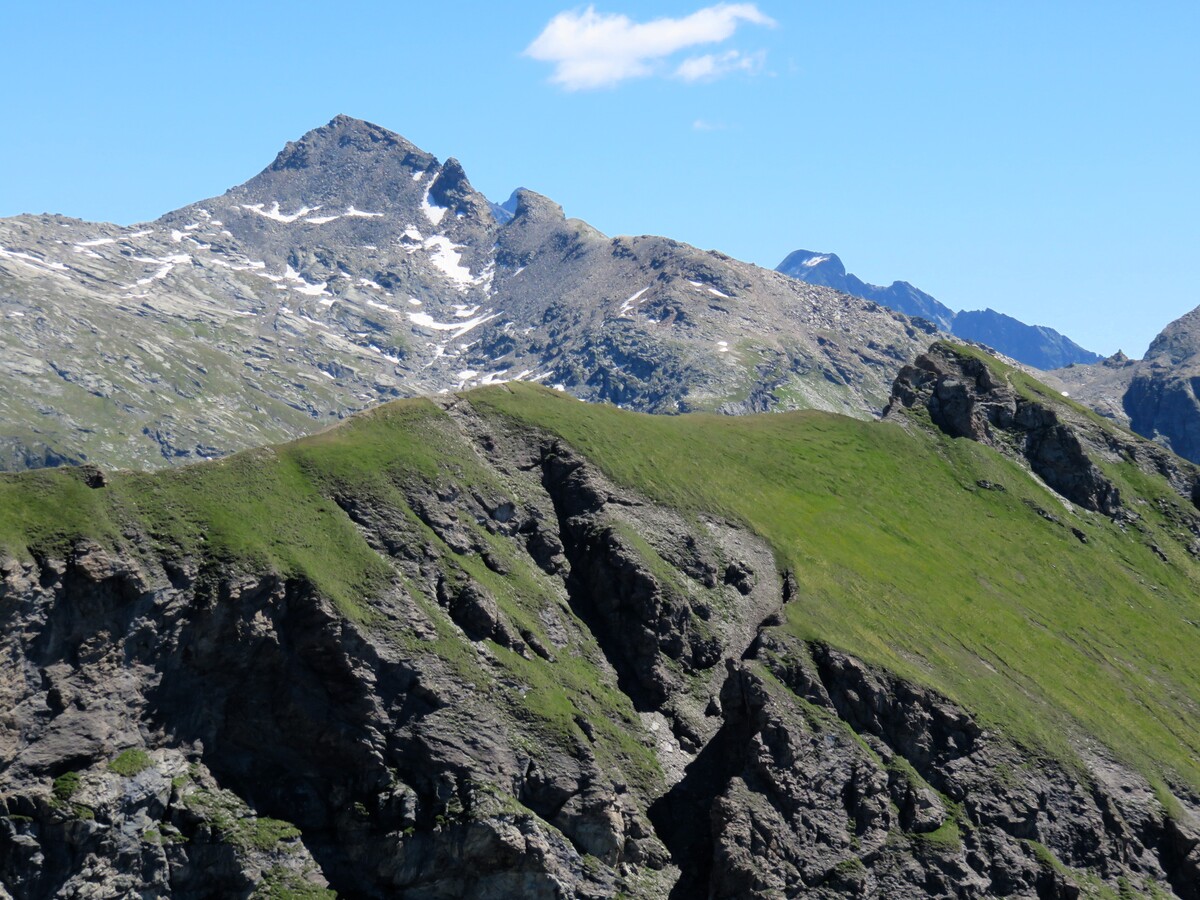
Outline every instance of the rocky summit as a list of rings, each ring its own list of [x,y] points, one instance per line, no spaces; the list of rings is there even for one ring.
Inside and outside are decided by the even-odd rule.
[[[1032,326],[992,309],[956,312],[907,282],[897,281],[886,287],[869,284],[849,272],[836,254],[797,250],[787,256],[775,270],[808,283],[823,285],[860,297],[869,299],[910,316],[925,318],[943,330],[966,340],[986,345],[997,352],[1034,368],[1048,370],[1074,364],[1086,364],[1100,361],[1099,355],[1085,349],[1058,332],[1045,326]]]
[[[1095,409],[1099,413],[1169,448],[1184,458],[1200,462],[1200,401],[1197,394],[1200,375],[1200,307],[1171,323],[1153,340],[1143,360],[1134,360],[1119,352],[1097,364],[1072,366],[1052,372],[1050,379],[1073,397]]]
[[[382,405],[310,438],[151,475],[72,467],[0,477],[0,689],[0,895],[25,900],[56,897],[917,898],[1200,896],[1200,673],[1194,653],[1200,470],[1074,406],[1027,375],[972,349],[940,342],[899,374],[884,422],[810,412],[751,416],[645,416],[520,383]]]
[[[523,190],[499,207],[474,190],[457,160],[439,161],[391,131],[341,115],[285,147],[270,166],[245,184],[142,225],[122,227],[46,215],[0,220],[0,466],[11,469],[88,461],[105,466],[145,467],[202,459],[315,431],[382,400],[521,379],[560,387],[580,397],[653,412],[819,408],[870,417],[883,410],[894,371],[929,342],[932,328],[878,306],[662,237],[606,237],[537,193]]]

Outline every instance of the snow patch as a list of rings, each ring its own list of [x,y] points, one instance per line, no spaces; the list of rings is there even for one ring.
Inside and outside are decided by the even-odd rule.
[[[430,262],[457,286],[459,290],[464,290],[476,282],[469,269],[461,264],[463,245],[455,244],[443,236],[434,236],[425,240],[424,247],[431,252]]]
[[[728,341],[717,341],[717,352],[721,353],[725,353],[729,352]]]
[[[362,211],[357,209],[352,205],[347,208],[344,214],[347,217],[373,218],[378,217],[383,217],[384,213]]]
[[[635,293],[622,303],[618,316],[627,316],[632,312],[642,296],[649,290],[649,286],[640,290]]]
[[[176,254],[158,259],[142,260],[149,262],[156,262],[162,265],[150,276],[136,280],[136,285],[147,285],[157,280],[165,278],[176,265],[182,264],[190,261],[191,257],[186,254]]]
[[[338,219],[342,216],[336,215],[329,215],[331,216],[308,217],[304,219],[305,222],[317,225],[323,225]]]
[[[400,357],[386,352],[386,351],[374,344],[367,344],[366,349],[370,350],[381,356],[394,364],[398,364],[402,361]]]
[[[117,243],[115,238],[97,238],[96,239],[80,242],[75,245],[77,247],[85,247],[83,248],[100,246]]]
[[[308,282],[297,273],[289,264],[286,268],[283,279],[294,285],[292,289],[307,296],[316,296],[327,295],[327,284],[323,282],[313,284]],[[323,305],[332,305],[332,299],[327,302],[322,300]]]
[[[708,287],[707,289],[709,293],[713,295],[721,298],[730,299],[730,296],[713,287]]]
[[[447,210],[445,207],[437,206],[430,202],[430,191],[427,188],[421,201],[421,209],[427,219],[432,225],[436,226],[440,224]]]
[[[814,267],[826,261],[831,257],[827,255],[812,256],[801,264],[806,267]]]
[[[453,332],[450,337],[451,340],[456,340],[477,326],[498,317],[499,315],[488,310],[483,314],[465,321],[446,323],[436,321],[429,313],[419,312],[407,312],[408,319],[415,325],[437,331],[444,331]]]
[[[292,214],[281,214],[278,201],[272,203],[271,209],[266,210],[263,203],[251,204],[240,204],[243,209],[272,220],[288,224],[292,223],[312,212],[319,210],[320,206],[312,208],[306,206]]]

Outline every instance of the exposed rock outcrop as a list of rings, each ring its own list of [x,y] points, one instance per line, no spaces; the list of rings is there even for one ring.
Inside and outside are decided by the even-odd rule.
[[[899,372],[885,416],[895,416],[902,409],[925,409],[932,423],[948,435],[976,440],[1023,461],[1046,484],[1069,501],[1112,517],[1135,516],[1124,505],[1119,491],[1097,462],[1130,462],[1146,472],[1164,476],[1187,506],[1172,508],[1193,534],[1200,535],[1200,520],[1195,511],[1200,470],[1152,442],[1091,420],[1086,412],[1046,393],[1044,388],[1015,370],[1007,371],[998,362],[941,341]]]

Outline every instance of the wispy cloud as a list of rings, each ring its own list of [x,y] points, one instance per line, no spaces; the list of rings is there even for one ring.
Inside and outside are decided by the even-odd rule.
[[[726,129],[724,123],[701,119],[695,119],[692,124],[693,130],[703,132],[721,131]]]
[[[686,58],[675,70],[675,76],[687,82],[693,82],[713,80],[728,74],[739,71],[755,74],[763,69],[765,62],[765,50],[750,54],[744,54],[736,50],[730,50],[720,54],[708,54]]]
[[[666,62],[668,57],[692,47],[721,43],[732,37],[742,22],[770,27],[776,23],[753,3],[719,3],[680,18],[661,18],[639,24],[623,14],[597,13],[594,7],[557,14],[524,52],[526,56],[555,65],[551,81],[570,91],[614,86],[625,80],[666,73],[688,82],[709,80],[738,71],[755,72],[762,68],[763,53],[744,54],[736,50],[690,57],[671,69]]]

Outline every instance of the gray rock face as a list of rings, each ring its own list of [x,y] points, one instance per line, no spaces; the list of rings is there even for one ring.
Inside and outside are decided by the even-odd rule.
[[[922,349],[933,329],[873,304],[660,237],[605,237],[546,198],[522,190],[500,208],[474,190],[457,160],[440,161],[384,128],[341,116],[286,146],[271,165],[245,184],[142,225],[125,228],[51,216],[22,216],[0,222],[0,437],[13,451],[0,453],[6,467],[85,460],[109,467],[143,467],[187,462],[309,433],[381,400],[521,378],[559,386],[579,397],[658,412],[816,407],[866,417],[880,414],[896,368]]]
[[[665,897],[1078,897],[1083,883],[1196,897],[1200,863],[1191,799],[1168,815],[1142,778],[1094,754],[1073,770],[1020,751],[944,698],[821,644],[800,640],[778,623],[806,588],[792,573],[778,574],[770,547],[729,523],[676,513],[615,485],[563,442],[479,417],[463,402],[447,401],[452,427],[471,445],[485,474],[469,483],[452,473],[390,484],[390,490],[331,495],[396,575],[361,600],[370,615],[347,619],[302,578],[233,569],[216,557],[178,558],[131,531],[125,551],[84,542],[55,557],[0,563],[0,886],[11,898],[277,896],[536,898]]]
[[[955,312],[929,295],[906,282],[897,281],[886,287],[865,283],[855,275],[847,273],[841,260],[834,254],[820,254],[798,249],[792,253],[777,267],[777,271],[812,284],[820,284],[857,296],[867,298],[908,315],[922,317],[933,322],[941,329],[971,341],[986,345],[1024,364],[1043,370],[1055,369],[1072,364],[1086,364],[1100,361],[1099,355],[1086,350],[1056,331],[1044,326],[1032,326],[991,309]]]
[[[1147,438],[1154,440],[1193,462],[1200,461],[1200,403],[1197,392],[1200,374],[1200,308],[1172,322],[1154,339],[1143,360],[1131,360],[1121,352],[1095,365],[1073,366],[1053,372],[1050,380],[1068,390],[1071,396]]]
[[[1128,414],[1131,428],[1141,434],[1160,440],[1181,456],[1194,460],[1200,459],[1200,395],[1196,392],[1200,384],[1200,309],[1196,309],[1170,324],[1152,343],[1144,360],[1137,366],[1123,399],[1124,410]]]

